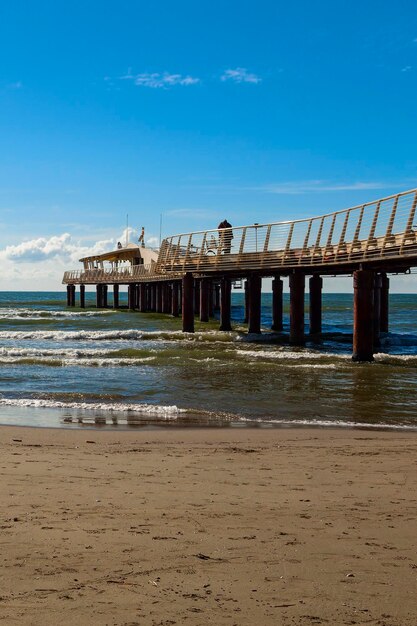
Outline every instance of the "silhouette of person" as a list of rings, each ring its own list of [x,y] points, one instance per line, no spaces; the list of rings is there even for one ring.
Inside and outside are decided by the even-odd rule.
[[[220,246],[225,254],[230,254],[231,250],[233,236],[232,225],[225,219],[217,226],[220,232],[219,239]]]
[[[141,232],[141,233],[138,239],[138,241],[141,245],[141,247],[145,247],[145,229],[142,225]]]

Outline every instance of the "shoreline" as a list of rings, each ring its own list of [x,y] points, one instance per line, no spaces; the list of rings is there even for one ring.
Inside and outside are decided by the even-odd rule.
[[[7,623],[54,626],[65,612],[65,624],[167,626],[171,624],[205,625],[209,622],[226,626],[334,624],[377,623],[387,626],[416,626],[417,614],[414,598],[417,575],[415,520],[417,516],[417,433],[320,428],[259,429],[241,428],[184,428],[116,431],[3,426],[0,430],[2,480],[0,486],[3,509],[1,528],[2,551],[0,617]]]

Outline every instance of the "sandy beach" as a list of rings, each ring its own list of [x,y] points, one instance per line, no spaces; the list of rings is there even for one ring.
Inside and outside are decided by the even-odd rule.
[[[414,626],[417,622],[415,595],[417,588],[417,434],[358,430],[279,429],[213,429],[142,431],[57,430],[1,427],[0,432],[1,460],[1,562],[0,619],[6,624],[54,625],[58,624],[137,625],[207,624],[244,625],[377,624],[387,626]]]

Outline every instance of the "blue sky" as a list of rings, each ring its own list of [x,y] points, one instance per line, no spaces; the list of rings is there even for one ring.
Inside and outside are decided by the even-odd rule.
[[[63,269],[77,268],[77,260],[86,250],[110,248],[121,236],[128,212],[132,229],[145,225],[149,241],[158,240],[161,213],[164,235],[212,227],[226,217],[236,226],[319,214],[417,186],[417,7],[414,2],[299,1],[291,4],[273,1],[105,1],[0,1],[0,258],[7,269],[0,281],[0,289],[30,287],[35,279],[39,288],[59,288]],[[415,278],[410,278],[406,287],[415,290]]]

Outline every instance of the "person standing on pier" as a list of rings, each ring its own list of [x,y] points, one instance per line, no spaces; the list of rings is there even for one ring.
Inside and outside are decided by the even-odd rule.
[[[218,226],[219,232],[220,230],[219,237],[219,245],[225,254],[230,254],[231,250],[233,236],[232,225],[225,218]]]
[[[142,248],[146,247],[145,246],[145,229],[142,225],[141,229],[141,233],[138,239],[138,241],[141,245]]]

